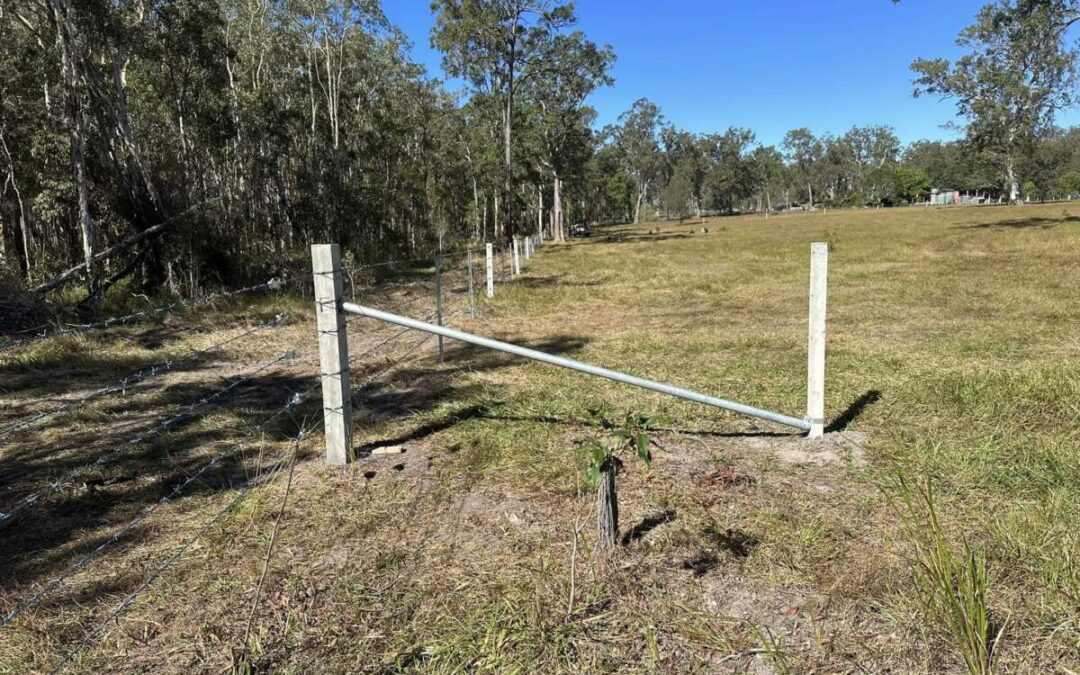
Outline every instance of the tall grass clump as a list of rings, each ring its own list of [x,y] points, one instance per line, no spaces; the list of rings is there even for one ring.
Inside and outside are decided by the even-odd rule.
[[[918,600],[929,623],[946,631],[971,675],[990,675],[993,671],[993,651],[1000,635],[992,636],[991,622],[987,602],[988,577],[984,560],[973,551],[965,539],[961,552],[954,551],[947,541],[940,523],[931,485],[913,486],[900,474],[897,510],[906,536],[914,550],[913,575]]]

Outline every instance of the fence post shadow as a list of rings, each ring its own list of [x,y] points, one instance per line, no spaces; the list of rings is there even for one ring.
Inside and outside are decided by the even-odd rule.
[[[843,431],[861,415],[864,410],[881,399],[882,395],[882,391],[874,389],[866,392],[858,398],[839,416],[825,428],[825,433],[831,433]]]

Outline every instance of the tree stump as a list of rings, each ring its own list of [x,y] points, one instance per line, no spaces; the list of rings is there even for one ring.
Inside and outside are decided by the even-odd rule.
[[[616,544],[618,533],[618,509],[616,479],[619,462],[617,458],[609,456],[602,467],[600,480],[597,487],[597,530],[599,546],[603,550],[613,550]]]

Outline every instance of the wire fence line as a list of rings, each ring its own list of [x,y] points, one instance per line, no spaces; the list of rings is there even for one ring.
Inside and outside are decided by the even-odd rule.
[[[63,336],[97,330],[103,330],[117,325],[121,325],[187,308],[201,307],[219,300],[261,290],[280,290],[288,280],[273,278],[260,283],[187,300],[179,300],[160,307],[151,308],[125,315],[112,317],[95,322],[82,324],[69,324],[64,328],[48,331],[26,338],[0,343],[0,348],[8,349]]]
[[[185,489],[227,458],[235,454],[242,448],[238,442],[223,448],[178,484],[167,494],[145,508],[107,539],[79,559],[73,562],[61,573],[48,582],[29,598],[15,607],[0,620],[0,629],[6,627],[25,611],[41,603],[49,593],[65,583],[69,578],[83,570],[109,548],[116,544],[126,535],[151,516],[160,508],[175,500]],[[276,412],[245,434],[242,438],[251,438],[267,428],[270,424],[302,403],[320,386],[321,382],[300,393],[292,393],[286,402]],[[425,343],[434,337],[425,334],[423,339],[413,345],[395,359],[383,365],[368,376],[376,377],[403,363]],[[353,357],[350,361],[373,354],[413,329],[405,329]],[[462,309],[450,315],[449,320],[461,315],[466,309]],[[312,430],[301,432],[300,439]]]
[[[437,338],[437,336],[428,333],[424,333],[421,339],[417,342],[411,345],[404,353],[389,361],[381,367],[372,372],[364,374],[369,378],[378,377],[402,363],[426,343]],[[466,312],[468,308],[462,308],[453,313],[445,318],[446,323],[460,316]],[[411,328],[406,328],[393,336],[394,340],[409,332],[416,332]],[[358,394],[360,388],[356,388],[351,392],[354,397]],[[389,344],[392,340],[385,340],[381,345]]]
[[[117,543],[128,533],[148,518],[161,507],[171,502],[189,486],[227,458],[238,453],[241,449],[240,440],[223,448],[178,484],[167,494],[138,513],[135,517],[102,543],[66,568],[64,572],[50,580],[30,598],[18,605],[0,620],[0,630],[8,625],[24,611],[40,603],[50,592],[64,583],[70,577],[84,569],[107,549]],[[316,385],[301,393],[290,392],[288,400],[269,417],[243,435],[241,439],[253,438],[281,416],[289,412],[304,401],[320,385]]]
[[[243,332],[220,341],[203,348],[192,350],[177,359],[172,359],[161,362],[127,375],[115,384],[100,388],[52,409],[36,413],[25,419],[10,423],[0,428],[0,439],[4,439],[14,433],[44,419],[75,410],[100,397],[118,393],[124,394],[131,387],[182,366],[196,361],[208,353],[249,336],[280,325],[287,321],[290,316],[280,313],[272,319]]]
[[[218,292],[201,297],[175,301],[163,306],[150,308],[125,315],[111,317],[93,322],[81,324],[69,324],[50,331],[46,330],[28,337],[11,340],[0,341],[0,350],[7,350],[59,337],[110,328],[189,308],[201,307],[219,300],[262,290],[282,290],[286,285],[299,281],[310,280],[311,274],[304,274],[287,277],[275,277],[263,282],[242,287]],[[441,255],[444,260],[466,255],[471,252],[483,256],[483,248],[467,248],[420,257],[401,259],[372,263],[341,266],[344,272],[368,271],[385,267],[406,265],[421,262],[433,262],[437,254]],[[388,288],[392,286],[376,284],[372,288]],[[510,250],[505,247],[499,247],[498,250]]]
[[[162,559],[158,565],[142,583],[119,603],[114,610],[87,632],[79,642],[67,652],[48,672],[54,674],[62,672],[73,659],[100,636],[110,624],[121,616],[151,588],[156,581],[169,571],[197,541],[245,499],[256,487],[270,483],[275,479],[288,457],[283,455],[268,470],[263,472],[266,478],[256,479],[239,488],[231,500],[218,511],[168,557]],[[304,429],[292,439],[298,443],[323,424],[321,420]]]
[[[198,540],[241,502],[255,487],[273,481],[272,477],[267,480],[253,482],[241,487],[231,501],[218,511],[191,537],[160,563],[141,585],[122,600],[112,612],[96,625],[49,670],[53,674],[62,672],[71,661],[102,634],[110,624],[121,616],[150,589],[152,585],[170,569]],[[62,577],[53,580],[33,597],[13,612],[12,619],[27,608],[38,604],[45,595],[83,567],[101,551],[96,549],[74,564]],[[156,504],[152,505],[110,539],[99,546],[102,551],[147,517],[161,505],[172,499],[188,484],[210,467],[209,463]],[[425,334],[421,339],[369,377],[376,377],[403,363],[426,343],[436,336]],[[275,417],[293,407],[320,385],[321,381],[302,394],[295,395],[285,407],[281,409]],[[295,438],[297,443],[321,425],[324,421],[320,420],[310,427],[303,430]],[[268,473],[275,476],[284,464],[286,458],[279,458]],[[369,355],[385,344],[389,344],[389,339],[357,356]],[[450,320],[464,313],[468,309],[463,307],[446,318]],[[212,462],[222,461],[220,452]],[[6,617],[0,628],[11,622]],[[267,420],[260,426],[265,427],[273,418]],[[407,329],[394,336],[396,337],[412,329]]]
[[[228,459],[244,451],[248,440],[262,432],[283,415],[290,414],[333,374],[321,373],[319,381],[303,392],[293,394],[270,416],[212,455],[156,501],[147,505],[98,545],[68,565],[0,619],[0,629],[7,627],[26,611],[39,605],[53,592],[89,566],[162,508],[175,501],[191,486]],[[111,612],[91,628],[50,669],[51,674],[62,672],[85,649],[101,636],[112,622],[124,614],[204,536],[257,487],[273,481],[280,472],[285,458],[280,458],[239,489],[230,500],[175,550],[161,558],[142,583],[120,601]],[[295,351],[290,350],[212,394],[188,406],[177,414],[137,434],[91,462],[75,469],[17,503],[6,512],[0,512],[0,526],[48,497],[66,484],[118,457],[124,450],[166,430],[181,420],[190,417],[227,393],[266,370],[295,357]],[[440,265],[443,285],[440,299],[421,293],[406,298],[386,296],[395,303],[386,309],[396,310],[430,300],[450,311],[441,317],[441,324],[446,325],[466,313],[475,314],[475,291],[481,289],[486,271],[484,249],[466,249],[441,255],[443,261],[478,252],[478,258],[457,266]],[[93,399],[115,393],[222,346],[278,324],[286,318],[281,315],[269,322],[205,348],[187,353],[182,359],[163,362],[129,375],[116,384],[92,392],[69,403],[0,429],[0,439],[38,420],[77,408]],[[364,375],[365,379],[379,377],[411,360],[424,345],[437,338],[425,332],[419,340],[406,346],[403,352],[391,356]],[[168,306],[100,322],[95,325],[73,326],[47,335],[35,336],[33,340],[110,326],[196,303],[174,303]],[[398,341],[413,328],[404,328],[350,356],[349,362],[370,358]],[[404,282],[399,284],[378,284],[368,287],[367,294],[374,295],[399,288],[418,288],[431,291],[429,282]],[[325,421],[321,416],[316,425],[299,424],[301,429],[294,439],[297,444]],[[360,270],[432,259],[418,258],[411,261],[392,261],[343,269]],[[509,248],[499,247],[495,262],[502,256],[508,269],[513,265]],[[272,280],[275,290],[304,277]],[[513,277],[512,269],[502,273],[503,265],[497,265],[495,278]],[[448,288],[468,279],[468,290]],[[227,294],[234,295],[267,285],[260,284]],[[435,311],[421,315],[426,322],[435,318]],[[473,286],[473,274],[479,272],[481,282]],[[359,389],[348,392],[355,397]],[[218,293],[214,298],[228,297]]]
[[[97,468],[103,466],[126,450],[139,444],[148,438],[159,434],[180,421],[188,418],[218,399],[267,370],[295,357],[294,350],[288,350],[278,357],[262,365],[213,393],[188,406],[175,415],[135,435],[106,454],[89,463],[74,469],[59,479],[23,498],[17,502],[8,510],[0,513],[0,527],[13,518],[61,489],[64,485]]]

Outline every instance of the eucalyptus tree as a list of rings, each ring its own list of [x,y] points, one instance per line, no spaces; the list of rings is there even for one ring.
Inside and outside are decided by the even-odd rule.
[[[668,161],[668,180],[663,192],[663,198],[666,210],[673,211],[681,218],[693,211],[700,218],[702,214],[705,182],[710,168],[707,145],[704,139],[684,130],[678,130],[669,127],[663,130],[665,156]]]
[[[782,154],[773,146],[758,146],[750,154],[747,160],[757,195],[757,210],[761,211],[764,201],[764,208],[767,213],[772,211],[772,191],[777,184],[782,179],[784,166]]]
[[[75,2],[71,0],[3,0],[0,11],[0,161],[0,263],[30,279],[40,293],[82,276],[92,299],[130,274],[146,292],[195,290],[205,283],[231,284],[296,262],[296,249],[316,238],[338,240],[349,254],[371,259],[433,246],[441,237],[461,235],[479,194],[493,186],[488,129],[408,58],[406,40],[386,19],[377,0],[156,0],[152,2]]]
[[[808,202],[812,207],[814,203],[814,184],[818,178],[819,165],[825,155],[825,148],[822,142],[807,128],[799,128],[788,132],[783,139],[782,146],[791,165],[796,178],[806,187]]]
[[[704,137],[703,141],[709,165],[705,180],[705,189],[712,208],[729,212],[739,209],[743,200],[749,198],[753,193],[755,183],[752,171],[746,156],[755,139],[755,134],[749,129],[732,127],[722,133],[711,134]]]
[[[432,5],[436,20],[431,35],[432,45],[443,53],[443,68],[449,75],[465,79],[476,93],[491,97],[497,102],[501,117],[503,153],[503,235],[508,236],[515,231],[514,121],[518,92],[534,78],[541,77],[557,59],[558,36],[577,21],[572,3],[558,5],[548,0],[435,0]]]
[[[633,220],[635,224],[640,222],[642,210],[650,190],[662,179],[665,168],[665,157],[661,151],[660,136],[663,129],[667,126],[659,107],[644,97],[634,103],[630,110],[621,115],[617,124],[608,129],[608,133],[623,162],[626,172],[634,185]]]
[[[578,30],[568,35],[555,35],[547,55],[548,61],[539,75],[525,83],[523,92],[532,110],[539,143],[537,159],[550,174],[552,183],[551,229],[556,242],[565,240],[563,185],[569,173],[578,175],[595,146],[591,127],[596,113],[585,106],[585,100],[596,88],[613,83],[609,70],[616,57],[610,47],[599,47]],[[542,202],[537,209],[542,212]]]
[[[604,220],[626,222],[632,219],[635,189],[633,182],[626,170],[625,164],[618,149],[610,141],[610,139],[602,135],[598,140],[598,146],[585,165],[582,180],[583,200],[585,204],[583,216],[593,220]]]
[[[983,7],[977,15],[975,23],[962,31],[956,43],[969,52],[954,62],[943,59],[917,59],[911,66],[915,74],[915,96],[927,94],[955,100],[958,113],[967,120],[968,140],[1000,165],[1010,202],[1017,203],[1020,197],[1019,163],[1032,149],[1038,130],[1052,123],[1056,112],[1072,103],[1076,81],[1076,50],[1069,41],[1068,29],[1079,18],[1075,3],[1056,0],[999,0]]]
[[[875,202],[891,179],[887,170],[895,166],[900,152],[900,143],[893,129],[887,126],[868,126],[866,127],[854,127],[843,135],[839,140],[844,152],[848,153],[850,161],[850,170],[847,174],[847,184],[849,195],[857,195],[866,197]]]

